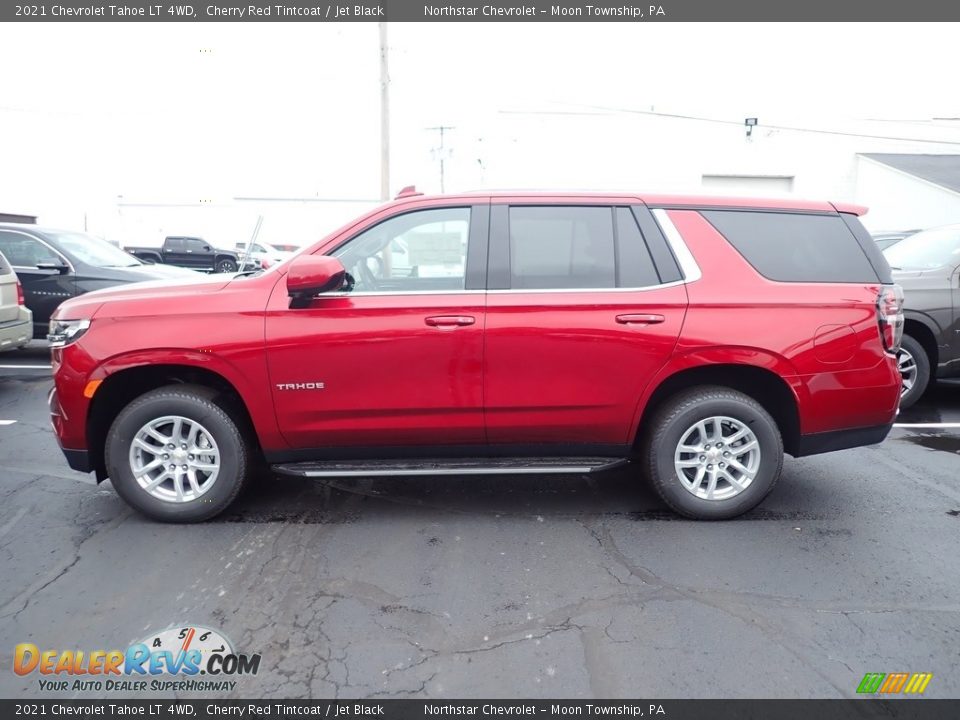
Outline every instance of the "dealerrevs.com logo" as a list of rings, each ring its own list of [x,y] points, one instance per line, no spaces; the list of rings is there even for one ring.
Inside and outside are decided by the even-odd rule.
[[[915,673],[898,672],[894,673],[867,673],[861,681],[856,691],[859,694],[891,694],[922,695],[933,677],[933,673]]]
[[[51,691],[129,692],[134,691],[232,691],[238,683],[232,677],[258,674],[261,654],[242,654],[235,652],[229,640],[219,631],[199,626],[181,626],[167,629],[131,645],[124,650],[77,650],[41,649],[33,643],[22,643],[15,646],[13,670],[17,675],[26,676],[36,673],[40,690]]]

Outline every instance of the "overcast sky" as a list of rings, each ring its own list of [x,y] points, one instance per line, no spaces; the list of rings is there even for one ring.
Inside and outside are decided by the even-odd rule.
[[[8,24],[0,28],[0,65],[3,69],[0,126],[4,138],[5,194],[43,192],[80,203],[82,197],[171,197],[316,194],[334,197],[377,197],[379,185],[379,131],[377,24],[268,23],[128,24],[72,24]],[[744,117],[826,126],[850,118],[919,119],[960,116],[960,95],[955,91],[956,27],[951,24],[869,24],[393,23],[389,27],[394,191],[410,179],[437,190],[433,125],[452,125],[453,166],[498,155],[497,180],[511,179],[509,144],[524,141],[511,122],[514,112],[600,112],[588,127],[604,133],[603,118],[631,109],[686,113],[741,122]],[[591,142],[588,132],[576,138],[557,136],[556,144]]]

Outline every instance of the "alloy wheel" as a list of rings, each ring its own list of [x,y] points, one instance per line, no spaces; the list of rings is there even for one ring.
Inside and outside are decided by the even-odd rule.
[[[130,446],[129,461],[134,478],[141,488],[153,497],[166,502],[184,503],[194,501],[209,491],[216,481],[220,470],[220,452],[216,442],[208,430],[198,422],[185,417],[173,415],[161,417],[150,421],[141,427]]]
[[[713,501],[727,500],[746,490],[756,477],[759,470],[761,455],[759,442],[753,431],[739,420],[726,416],[714,416],[697,421],[684,432],[675,450],[674,463],[677,476],[686,490],[698,498]]]

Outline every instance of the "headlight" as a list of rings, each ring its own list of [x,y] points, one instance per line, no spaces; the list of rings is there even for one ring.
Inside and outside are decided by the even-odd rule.
[[[87,331],[90,326],[90,320],[64,320],[51,320],[49,324],[49,333],[47,337],[50,347],[63,347],[76,341]]]

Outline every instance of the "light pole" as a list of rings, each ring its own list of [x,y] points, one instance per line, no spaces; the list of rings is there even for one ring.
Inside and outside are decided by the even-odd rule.
[[[434,148],[434,152],[439,160],[440,182],[440,189],[441,193],[445,192],[445,160],[447,156],[447,149],[445,146],[445,132],[456,128],[450,126],[442,126],[427,128],[428,131],[439,131],[439,148]]]
[[[380,111],[381,176],[380,191],[381,199],[389,201],[390,193],[390,160],[389,95],[389,78],[388,57],[387,22],[379,22],[380,86]]]

